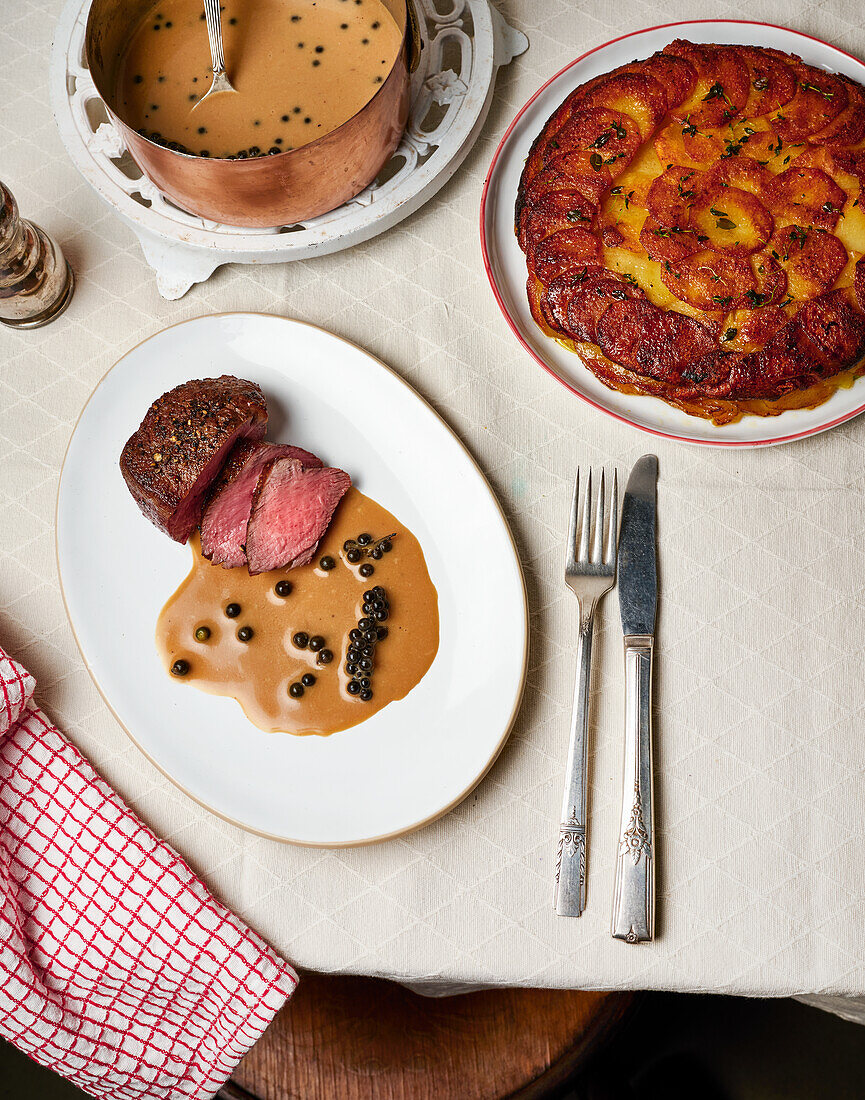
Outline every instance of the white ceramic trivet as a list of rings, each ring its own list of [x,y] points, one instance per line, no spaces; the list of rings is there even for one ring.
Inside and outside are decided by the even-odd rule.
[[[254,230],[217,224],[184,212],[164,197],[132,160],[98,96],[84,59],[84,34],[89,0],[69,0],[58,23],[52,52],[50,82],[53,109],[64,145],[84,178],[120,215],[138,236],[146,260],[154,270],[160,295],[175,300],[226,263],[279,263],[337,251],[376,236],[416,210],[448,181],[473,145],[489,110],[497,69],[525,51],[529,42],[523,34],[509,26],[487,0],[438,0],[451,5],[442,12],[434,0],[413,0],[423,43],[419,65],[412,78],[410,118],[402,142],[375,182],[357,197],[336,210],[301,224],[275,229]]]

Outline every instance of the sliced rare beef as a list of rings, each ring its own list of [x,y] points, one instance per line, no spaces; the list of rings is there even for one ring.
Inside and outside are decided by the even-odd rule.
[[[225,374],[221,377],[189,381],[164,394],[151,405],[140,426],[124,446],[120,460],[121,472],[133,497],[146,517],[174,540],[183,544],[200,521],[208,490],[219,474],[232,448],[241,440],[261,440],[266,430],[267,410],[264,396],[257,384]]]
[[[235,446],[214,485],[201,522],[201,548],[205,557],[227,568],[247,565],[247,557],[245,547],[247,530],[255,489],[264,468],[278,459],[289,458],[299,461],[304,468],[319,468],[323,465],[316,456],[305,450],[289,445],[244,441]]]
[[[262,471],[255,489],[246,537],[246,549],[250,573],[255,574],[279,568],[304,565],[310,562],[340,500],[351,485],[351,478],[344,471],[333,468],[306,469],[296,458],[280,458]]]

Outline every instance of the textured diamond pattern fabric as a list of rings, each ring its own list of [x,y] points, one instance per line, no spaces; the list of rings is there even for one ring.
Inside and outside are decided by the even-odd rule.
[[[490,294],[481,263],[476,221],[483,177],[500,136],[522,102],[572,57],[623,32],[683,17],[673,0],[503,2],[502,13],[530,37],[530,50],[499,74],[496,95],[481,138],[457,174],[430,203],[385,236],[340,254],[282,266],[224,269],[176,303],[163,301],[132,234],[92,193],[65,157],[47,107],[47,54],[59,0],[36,0],[7,14],[0,29],[0,171],[23,211],[57,235],[79,275],[76,297],[62,320],[32,335],[0,333],[0,631],[8,649],[38,676],[42,703],[107,779],[239,914],[300,966],[392,976],[416,983],[501,983],[599,988],[707,989],[751,993],[865,993],[863,654],[865,604],[860,549],[865,533],[865,419],[776,450],[713,452],[652,439],[583,405],[537,367],[513,339]],[[532,615],[531,661],[524,704],[508,745],[483,785],[444,820],[398,841],[356,850],[306,851],[245,834],[187,800],[135,750],[89,679],[64,614],[54,559],[54,498],[62,455],[79,410],[103,372],[128,348],[164,326],[207,312],[237,309],[271,311],[321,324],[388,361],[446,417],[481,464],[508,514],[525,567]],[[592,725],[588,910],[580,920],[557,918],[552,909],[552,872],[570,712],[577,618],[575,602],[562,583],[563,539],[575,464],[618,463],[622,471],[648,449],[659,454],[660,605],[656,673],[659,934],[655,945],[637,948],[610,940],[609,923],[621,769],[622,668],[616,595],[602,604],[596,635]],[[797,5],[793,25],[855,53],[865,51],[858,6],[846,0]],[[687,15],[787,21],[792,9],[776,0],[711,4],[695,0]]]

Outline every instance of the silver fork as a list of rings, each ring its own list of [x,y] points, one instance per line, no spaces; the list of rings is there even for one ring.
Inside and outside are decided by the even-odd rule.
[[[576,476],[567,547],[565,583],[579,600],[580,621],[574,701],[556,868],[555,910],[561,916],[580,916],[585,908],[586,884],[586,837],[588,710],[594,614],[598,600],[615,584],[618,518],[617,475],[614,469],[610,506],[607,510],[605,476],[601,468],[597,498],[593,501],[592,472],[590,467],[582,493],[579,468]]]

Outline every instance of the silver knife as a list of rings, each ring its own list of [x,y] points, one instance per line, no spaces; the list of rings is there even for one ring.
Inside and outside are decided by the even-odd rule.
[[[613,904],[612,936],[630,943],[652,941],[654,933],[655,885],[655,846],[654,842],[651,701],[653,652],[657,596],[656,537],[656,509],[658,462],[656,455],[645,455],[637,461],[630,475],[624,497],[618,553],[618,590],[624,640],[625,674],[625,740],[621,822]]]

